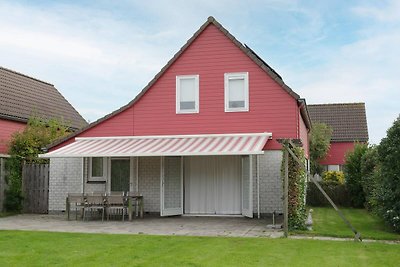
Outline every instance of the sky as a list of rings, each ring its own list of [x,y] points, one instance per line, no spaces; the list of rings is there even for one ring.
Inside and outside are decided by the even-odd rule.
[[[87,121],[92,122],[126,104],[135,97],[210,16],[214,17],[241,42],[247,44],[281,75],[287,84],[309,103],[366,102],[370,143],[379,143],[400,112],[400,1],[309,1],[270,0],[262,1],[203,0],[199,1],[172,0],[160,1],[46,1],[0,0],[0,65],[53,84]]]

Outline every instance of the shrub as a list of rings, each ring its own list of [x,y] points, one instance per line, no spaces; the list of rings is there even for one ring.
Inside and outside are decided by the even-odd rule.
[[[289,230],[301,229],[305,229],[305,221],[307,217],[306,209],[305,205],[306,195],[306,173],[304,169],[289,155],[289,159],[288,166],[289,170],[288,191],[288,224]],[[294,153],[300,160],[305,167],[305,161],[304,150],[299,147],[295,147],[291,149]],[[284,171],[285,161],[283,157],[282,164],[282,180],[284,177]]]
[[[365,154],[368,148],[367,144],[357,143],[354,148],[354,150],[347,153],[346,156],[346,161],[344,167],[345,179],[346,185],[350,194],[353,207],[359,208],[363,207],[366,200],[365,197],[362,185],[362,179],[361,164],[363,155]]]
[[[328,183],[321,181],[320,185],[336,205],[346,207],[351,207],[351,199],[346,186],[342,184]],[[310,206],[330,206],[330,204],[323,194],[319,190],[313,182],[309,182],[307,186],[307,199],[306,203]]]
[[[326,183],[339,184],[343,185],[345,180],[344,175],[342,171],[327,171],[323,173],[322,180]]]
[[[323,123],[313,123],[313,126],[311,130],[310,137],[310,157],[311,173],[312,175],[316,174],[321,174],[323,170],[322,167],[319,163],[319,161],[325,158],[327,154],[330,147],[330,143],[332,132],[332,128],[327,125]]]
[[[378,151],[376,146],[370,146],[365,152],[361,159],[361,182],[365,199],[364,205],[367,210],[372,211],[376,209],[377,205],[376,196],[378,187],[380,182],[379,167],[379,160]]]
[[[10,143],[8,153],[12,156],[7,160],[6,169],[6,181],[8,185],[5,195],[4,208],[8,211],[21,211],[23,198],[22,185],[22,165],[24,161],[29,162],[43,162],[47,160],[43,159],[39,159],[37,154],[41,153],[41,149],[60,137],[65,136],[68,128],[56,120],[44,120],[34,117],[29,119],[27,127],[21,132],[17,132],[13,134]]]
[[[389,130],[388,128],[387,137],[383,138],[378,148],[378,153],[380,164],[379,174],[381,178],[381,181],[376,194],[380,214],[382,215],[384,219],[395,231],[400,233],[400,159],[400,115]]]

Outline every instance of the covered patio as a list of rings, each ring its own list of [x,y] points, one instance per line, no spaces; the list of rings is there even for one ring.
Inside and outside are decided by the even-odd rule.
[[[277,238],[283,236],[283,232],[279,229],[273,229],[270,225],[272,222],[272,218],[253,220],[243,217],[195,216],[162,217],[156,216],[145,216],[144,219],[136,219],[131,222],[111,221],[108,222],[94,221],[85,222],[81,221],[68,221],[64,214],[52,215],[24,214],[4,218],[0,218],[0,230],[17,230],[40,231],[68,232],[91,233],[128,234],[172,235],[193,236],[214,236],[237,237],[266,237]],[[276,220],[277,226],[281,224],[282,218],[277,216]]]

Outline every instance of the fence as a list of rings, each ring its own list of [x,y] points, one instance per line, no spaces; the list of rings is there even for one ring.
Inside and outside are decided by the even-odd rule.
[[[48,203],[49,181],[49,164],[24,164],[22,172],[22,187],[24,195],[24,204],[23,211],[27,213],[48,213]]]

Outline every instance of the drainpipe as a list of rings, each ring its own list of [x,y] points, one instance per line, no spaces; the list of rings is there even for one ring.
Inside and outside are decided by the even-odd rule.
[[[260,219],[260,189],[259,186],[260,188],[259,176],[260,178],[259,173],[259,155],[257,155],[256,158],[257,174],[257,211],[258,219]]]

